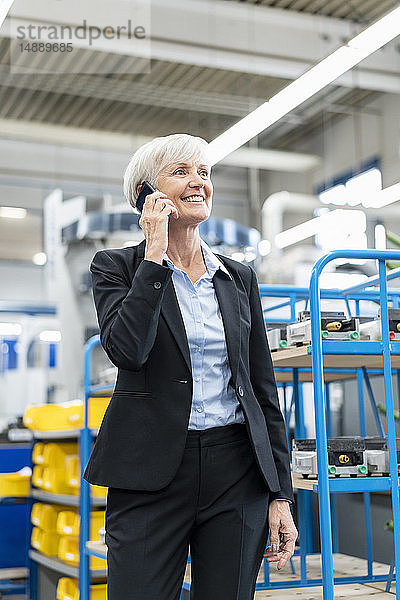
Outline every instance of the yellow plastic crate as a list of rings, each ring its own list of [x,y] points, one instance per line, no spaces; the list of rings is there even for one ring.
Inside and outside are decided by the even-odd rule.
[[[38,442],[34,444],[32,455],[32,460],[34,464],[41,465],[43,464],[43,453],[45,445],[43,442]]]
[[[66,461],[69,456],[76,456],[78,451],[78,446],[77,442],[61,443],[55,443],[51,442],[45,444],[42,454],[43,466],[58,469],[66,469]]]
[[[58,547],[58,557],[66,563],[74,566],[78,566],[80,557],[79,552],[79,545],[78,538],[70,536],[60,536],[60,539]],[[89,563],[91,569],[102,569],[106,568],[106,560],[96,557],[91,556]]]
[[[30,429],[40,431],[52,431],[65,430],[83,427],[84,417],[84,405],[81,400],[74,401],[57,404],[47,404],[27,407],[23,419],[24,425]],[[94,397],[89,399],[89,406],[88,415],[89,427],[94,428],[99,428],[105,412],[110,401],[110,397],[104,398],[98,398]]]
[[[80,516],[77,512],[70,510],[64,510],[59,513],[57,521],[57,532],[61,535],[66,535],[78,537],[80,533]],[[105,511],[92,511],[90,515],[90,530],[89,537],[91,541],[100,541],[99,530],[105,526]]]
[[[56,506],[49,504],[42,503],[38,502],[33,505],[31,513],[31,523],[35,526],[49,532],[57,532],[57,520],[60,512],[65,511],[67,508],[63,506]]]
[[[78,455],[72,456],[66,456],[66,465],[65,470],[66,476],[65,476],[67,484],[72,488],[79,490],[81,483],[80,460]],[[107,494],[108,488],[102,486],[92,485],[90,486],[91,494],[91,498],[106,498]]]
[[[108,487],[105,487],[91,484],[90,487],[91,493],[91,497],[94,498],[102,498],[107,499]]]
[[[42,553],[47,556],[57,556],[58,549],[59,543],[59,537],[57,533],[53,532],[49,532],[41,529],[37,527],[32,528],[31,541],[31,546]]]
[[[69,486],[65,480],[65,469],[56,469],[45,467],[43,471],[43,483],[42,487],[45,491],[58,494],[62,494],[77,495],[79,494],[78,490]]]
[[[65,463],[66,481],[70,487],[78,489],[80,488],[80,460],[78,455],[71,455],[66,457]]]
[[[89,428],[99,428],[103,419],[106,410],[111,399],[110,397],[103,397],[105,398],[97,397],[89,397],[88,418]],[[83,420],[82,425],[83,427]]]
[[[82,419],[82,414],[83,404],[81,400],[56,404],[46,404],[34,406],[28,406],[24,414],[23,421],[26,427],[33,430],[44,431],[55,431],[75,428],[80,427],[80,423]]]
[[[30,467],[25,467],[17,472],[5,473],[0,473],[0,497],[25,497],[29,496],[30,486],[30,479],[32,475],[32,471]]]
[[[43,477],[44,467],[40,465],[35,465],[33,469],[32,478],[32,484],[38,488],[43,488]]]
[[[59,579],[57,587],[57,594],[56,596],[57,600],[79,600],[79,589],[78,585],[77,580],[71,578],[63,577]],[[106,600],[107,596],[107,584],[95,584],[90,586],[90,600]]]

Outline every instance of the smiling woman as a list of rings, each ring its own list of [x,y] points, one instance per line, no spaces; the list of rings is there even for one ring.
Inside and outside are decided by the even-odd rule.
[[[135,247],[99,251],[92,260],[93,290],[103,347],[119,370],[116,387],[84,476],[89,482],[109,486],[106,516],[106,532],[109,600],[141,599],[174,600],[179,599],[190,544],[192,569],[191,596],[197,600],[251,600],[270,528],[271,532],[268,559],[282,567],[293,553],[297,534],[288,505],[293,499],[284,424],[279,405],[255,272],[248,266],[215,253],[199,236],[199,225],[211,215],[213,189],[208,158],[208,144],[202,139],[184,133],[155,139],[137,150],[125,171],[124,191],[133,208],[145,180],[156,190],[146,195],[139,223],[146,239]]]
[[[146,253],[145,258],[161,264],[165,252],[177,268],[182,269],[194,283],[206,270],[205,264],[201,250],[198,225],[211,215],[213,188],[210,177],[210,169],[208,157],[208,144],[204,139],[184,134],[177,134],[161,138],[156,138],[143,146],[134,154],[126,170],[124,178],[124,192],[129,202],[134,206],[144,180],[149,181],[157,191],[147,196],[143,208],[142,216],[139,223],[143,230],[146,238]],[[168,214],[173,214],[176,219],[168,220]]]

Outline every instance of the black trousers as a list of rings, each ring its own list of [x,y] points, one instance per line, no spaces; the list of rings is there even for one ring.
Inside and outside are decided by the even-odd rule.
[[[234,424],[200,431],[189,430],[183,460],[173,481],[160,491],[146,492],[109,488],[106,515],[106,543],[108,547],[108,600],[179,600],[190,545],[191,567],[191,600],[253,600],[256,580],[268,537],[268,512],[269,494],[253,454],[245,425]]]

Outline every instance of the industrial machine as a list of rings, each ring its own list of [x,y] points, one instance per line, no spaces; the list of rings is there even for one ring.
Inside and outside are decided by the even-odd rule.
[[[360,328],[359,318],[354,317],[347,318],[343,311],[321,311],[321,317],[322,339],[349,340],[358,340],[360,336],[359,332]],[[299,346],[311,343],[311,324],[310,311],[305,310],[300,312],[297,318],[297,322],[287,326],[287,346]]]
[[[360,339],[376,341],[382,340],[382,333],[380,312],[380,308],[377,316],[374,320],[363,323],[360,324]],[[400,340],[400,309],[388,308],[389,326],[389,338],[391,341]]]
[[[389,476],[390,470],[389,459],[388,442],[387,438],[375,437],[364,438],[366,443],[367,466],[369,475],[376,475]],[[397,458],[398,468],[399,470],[400,456],[400,450],[398,449],[397,452]],[[400,439],[397,439],[397,449],[399,447]]]
[[[268,342],[271,351],[282,349],[287,347],[287,329],[286,325],[283,325],[267,331]]]
[[[328,469],[329,475],[337,477],[344,475],[349,475],[352,477],[365,476],[368,470],[367,465],[366,443],[364,438],[358,437],[340,437],[336,438],[328,438],[327,442],[328,458]],[[312,477],[317,477],[318,473],[317,461],[316,440],[314,437],[309,439],[293,439],[292,444],[292,471],[301,475],[305,478]]]

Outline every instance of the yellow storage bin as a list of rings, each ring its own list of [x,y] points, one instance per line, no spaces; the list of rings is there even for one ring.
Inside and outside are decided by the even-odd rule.
[[[5,473],[0,473],[0,497],[25,497],[29,496],[30,486],[30,479],[32,475],[32,471],[30,467],[25,467],[17,472]]]
[[[65,469],[66,475],[66,481],[69,486],[78,490],[80,489],[81,481],[80,464],[80,460],[78,456],[66,456],[66,465]],[[107,498],[107,494],[108,488],[103,486],[91,485],[90,488],[91,498]]]
[[[66,481],[70,487],[78,489],[80,488],[80,460],[78,455],[71,455],[66,457],[65,463]]]
[[[24,414],[23,421],[26,427],[33,430],[44,431],[55,431],[75,428],[80,426],[79,422],[81,418],[83,405],[81,400],[74,401],[56,404],[46,404],[34,406],[28,406]]]
[[[65,430],[83,427],[84,417],[84,405],[81,400],[74,401],[57,404],[47,404],[27,407],[23,419],[24,425],[30,429],[40,431],[52,431]],[[110,397],[104,398],[98,398],[94,397],[89,399],[89,408],[88,415],[89,427],[94,428],[99,428],[105,412],[110,401]]]
[[[80,516],[77,512],[70,510],[64,510],[59,513],[57,521],[57,532],[61,535],[68,535],[78,537],[80,533]],[[105,511],[92,511],[90,515],[90,528],[89,539],[92,541],[100,541],[99,530],[105,526]]]
[[[60,539],[58,547],[58,557],[66,563],[74,566],[78,566],[80,557],[79,552],[79,545],[78,538],[70,536],[60,536]],[[90,556],[90,569],[106,569],[106,560],[96,557]]]
[[[42,553],[47,556],[57,556],[58,549],[59,543],[59,537],[57,533],[53,532],[49,532],[41,529],[37,527],[32,528],[31,541],[31,546]]]
[[[99,428],[103,419],[106,410],[111,399],[110,397],[100,398],[102,397],[89,397],[88,422],[90,428]],[[83,420],[82,425],[83,427]]]
[[[56,469],[45,467],[43,471],[43,483],[42,487],[45,491],[58,494],[78,495],[79,491],[69,486],[65,480],[65,469]]]
[[[57,532],[57,522],[58,516],[61,512],[66,510],[66,507],[62,506],[56,506],[49,504],[42,503],[38,502],[33,505],[31,513],[31,522],[33,525],[49,532]]]
[[[91,497],[94,498],[102,498],[107,499],[108,487],[105,487],[91,484],[90,486],[91,492]]]
[[[77,442],[63,443],[45,443],[42,455],[43,466],[58,469],[66,469],[66,461],[69,456],[76,456],[78,451],[78,447]]]
[[[35,465],[33,469],[32,478],[32,484],[38,488],[43,488],[43,477],[44,467],[39,465]]]
[[[56,596],[57,600],[79,600],[79,589],[78,585],[77,580],[71,578],[63,577],[59,579],[57,587],[57,592]],[[95,584],[90,586],[90,600],[107,600],[107,584]]]
[[[34,444],[32,455],[32,460],[34,464],[38,465],[42,465],[43,463],[43,453],[45,445],[43,442],[38,442]]]

